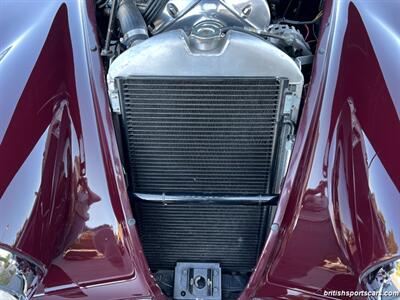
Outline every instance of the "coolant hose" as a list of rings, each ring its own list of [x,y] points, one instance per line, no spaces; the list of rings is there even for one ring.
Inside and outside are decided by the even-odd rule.
[[[117,11],[117,16],[123,36],[122,42],[126,47],[130,47],[134,42],[140,40],[144,40],[148,38],[147,26],[134,0],[120,0]]]

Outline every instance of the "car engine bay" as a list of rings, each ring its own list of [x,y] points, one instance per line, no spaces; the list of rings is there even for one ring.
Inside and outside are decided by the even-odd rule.
[[[322,1],[277,0],[96,0],[97,17],[111,108],[120,151],[137,226],[146,258],[156,280],[166,296],[175,299],[235,299],[245,287],[262,250],[272,224],[296,136],[296,132],[309,82],[318,36],[320,20],[323,14]]]

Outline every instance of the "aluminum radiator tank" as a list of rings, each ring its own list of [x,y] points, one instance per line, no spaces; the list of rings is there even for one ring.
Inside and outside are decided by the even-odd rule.
[[[144,41],[128,49],[116,58],[110,66],[107,77],[110,99],[113,111],[120,112],[120,103],[118,95],[118,89],[115,85],[115,79],[119,77],[140,76],[210,76],[263,77],[288,78],[293,96],[300,98],[304,80],[300,69],[293,59],[276,47],[264,40],[253,35],[237,31],[231,30],[225,34],[218,28],[209,24],[204,26],[200,25],[195,27],[189,36],[182,30],[174,30],[159,34]]]

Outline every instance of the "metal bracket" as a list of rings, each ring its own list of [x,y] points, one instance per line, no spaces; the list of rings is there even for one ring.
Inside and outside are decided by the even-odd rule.
[[[177,263],[175,270],[174,295],[174,299],[180,300],[181,299],[188,299],[217,300],[221,300],[221,269],[219,263]]]

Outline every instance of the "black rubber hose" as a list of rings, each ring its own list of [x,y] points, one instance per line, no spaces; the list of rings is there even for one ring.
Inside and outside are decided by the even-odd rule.
[[[148,38],[147,26],[134,0],[120,0],[118,6],[117,15],[120,25],[121,31],[123,35],[122,43],[127,47],[131,46],[134,41],[140,40],[144,40]]]

